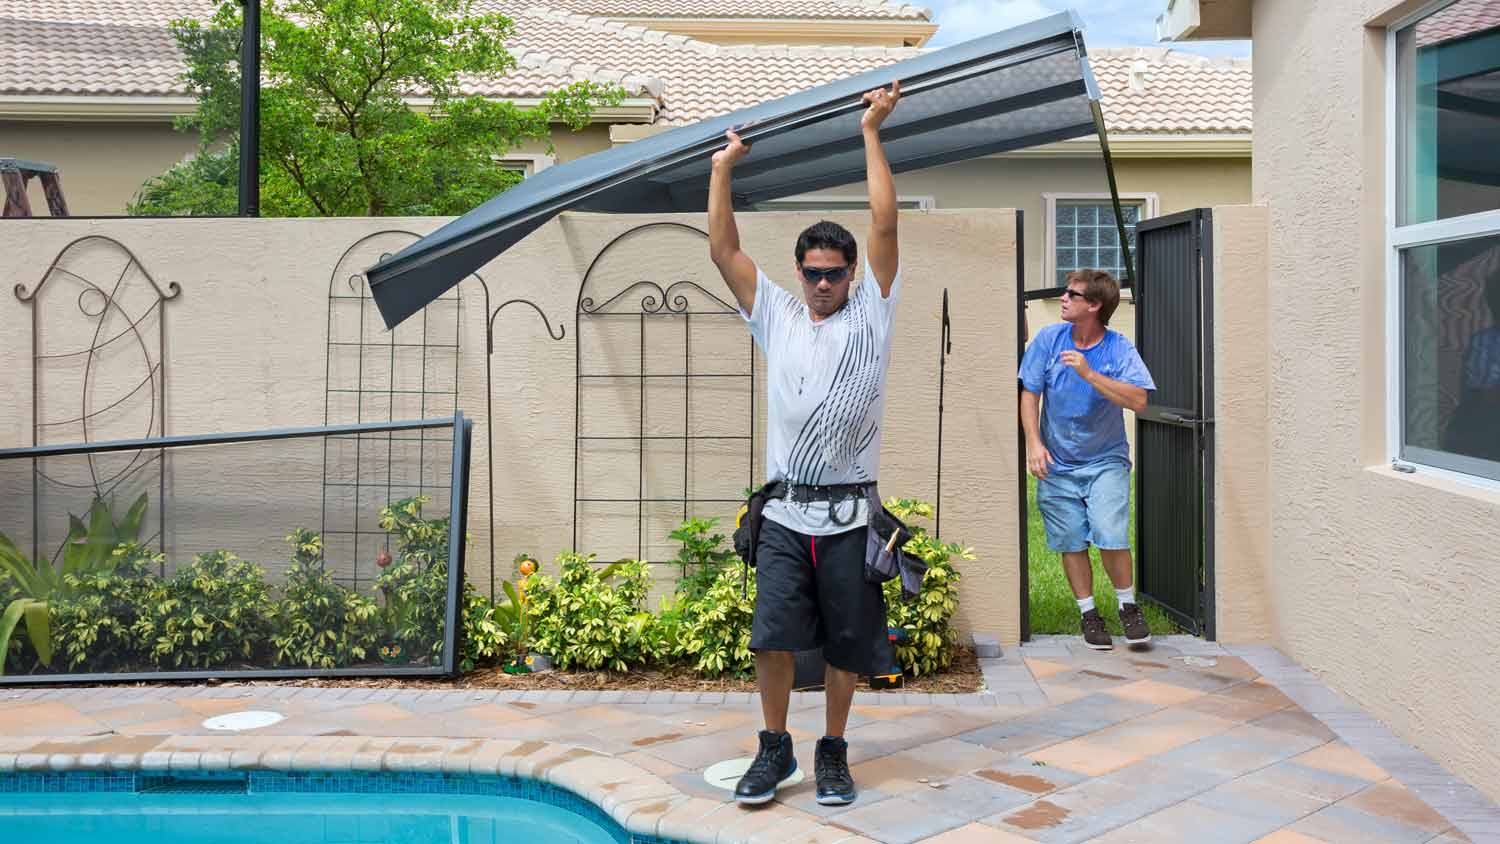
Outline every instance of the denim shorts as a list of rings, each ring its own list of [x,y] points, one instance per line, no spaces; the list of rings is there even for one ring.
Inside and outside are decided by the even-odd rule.
[[[1082,467],[1065,473],[1052,472],[1037,484],[1038,507],[1043,518],[1048,544],[1052,550],[1064,553],[1086,551],[1090,543],[1103,550],[1129,549],[1130,489],[1130,472],[1127,466],[1113,462]]]

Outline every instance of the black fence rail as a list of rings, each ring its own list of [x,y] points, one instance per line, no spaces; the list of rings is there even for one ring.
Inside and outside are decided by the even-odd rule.
[[[462,596],[472,423],[460,413],[446,418],[0,449],[0,685],[201,679],[240,679],[351,676],[442,676],[454,674],[460,642],[459,603]],[[337,511],[382,527],[384,542],[360,556],[336,537],[359,527],[323,520],[329,495],[349,498]],[[159,464],[163,477],[142,473],[106,489],[87,482],[105,464],[122,461]],[[160,511],[171,511],[164,530],[158,530]]]

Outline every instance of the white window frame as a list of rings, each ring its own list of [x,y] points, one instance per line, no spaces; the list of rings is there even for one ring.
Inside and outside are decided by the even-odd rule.
[[[1059,201],[1111,202],[1112,196],[1108,193],[1049,192],[1041,194],[1045,204],[1044,217],[1044,239],[1042,269],[1043,286],[1036,289],[1052,289],[1056,287],[1054,283],[1056,266],[1056,209]],[[1139,201],[1143,203],[1141,222],[1159,215],[1159,196],[1154,192],[1119,193],[1120,202]],[[1134,290],[1122,291],[1133,300]]]
[[[782,205],[791,210],[820,210],[809,206],[821,203],[857,204],[868,205],[868,196],[851,194],[831,194],[811,193],[766,200],[756,204],[768,211]],[[932,210],[937,207],[935,195],[897,195],[898,208],[901,204],[915,204],[915,208],[906,210]]]
[[[1392,466],[1472,486],[1492,492],[1500,492],[1500,480],[1427,463],[1403,455],[1405,408],[1404,381],[1404,324],[1402,310],[1401,252],[1405,249],[1491,235],[1500,235],[1500,209],[1427,222],[1398,225],[1400,163],[1397,32],[1459,0],[1438,0],[1387,26],[1386,33],[1385,148],[1386,356],[1386,452]],[[1449,455],[1449,459],[1464,460],[1464,455]]]
[[[556,160],[555,156],[542,153],[508,153],[503,155],[492,155],[492,160],[505,169],[519,170],[526,179],[555,164]]]

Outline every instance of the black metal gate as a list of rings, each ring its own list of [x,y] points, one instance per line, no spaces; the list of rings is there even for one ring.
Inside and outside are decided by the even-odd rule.
[[[1157,386],[1146,412],[1137,416],[1136,454],[1137,589],[1192,633],[1214,640],[1213,581],[1213,460],[1212,379],[1213,361],[1211,211],[1196,209],[1140,222],[1137,230],[1136,345]]]

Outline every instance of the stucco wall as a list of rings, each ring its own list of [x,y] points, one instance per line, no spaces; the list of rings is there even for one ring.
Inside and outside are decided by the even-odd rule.
[[[160,174],[190,155],[196,148],[196,136],[174,131],[170,122],[140,123],[52,122],[0,121],[0,155],[50,163],[60,167],[63,191],[72,215],[120,215],[145,180]],[[33,180],[29,194],[35,216],[49,215],[38,180]]]
[[[142,184],[193,154],[197,147],[197,135],[175,131],[169,121],[131,123],[0,121],[0,155],[50,163],[59,167],[70,213],[75,216],[121,215]],[[555,133],[552,153],[559,164],[609,147],[608,125],[592,124],[577,132],[561,131]],[[38,180],[33,180],[29,194],[35,216],[49,214]],[[527,142],[513,151],[520,153],[546,153],[546,143]]]
[[[64,246],[85,233],[107,233],[127,246],[159,283],[182,286],[167,308],[167,432],[184,434],[321,424],[324,418],[329,284],[403,241],[392,235],[366,241],[340,265],[343,251],[365,236],[391,227],[430,232],[442,219],[326,220],[17,220],[0,227],[0,248],[8,257],[3,282],[33,285]],[[995,389],[994,371],[1014,371],[1014,252],[1013,211],[904,212],[901,231],[905,289],[898,313],[882,459],[882,492],[932,500],[935,494],[938,317],[944,285],[954,308],[954,356],[948,360],[943,529],[947,538],[974,546],[981,558],[967,565],[958,622],[962,628],[1016,641],[1019,574],[1015,529],[1015,391]],[[548,560],[572,542],[575,379],[574,311],[585,269],[610,239],[645,220],[636,216],[570,215],[551,222],[483,270],[494,304],[526,296],[569,333],[561,343],[549,339],[533,311],[510,307],[496,319],[493,404],[498,575],[510,576],[512,555],[523,550]],[[203,518],[174,518],[182,548],[227,547],[262,561],[274,560],[286,531],[317,516],[318,452],[301,449],[290,466],[284,454],[259,446],[259,455],[223,467],[198,457],[175,468],[170,494]],[[460,408],[476,419],[469,571],[482,586],[488,576],[483,290],[466,280],[458,325]],[[724,296],[700,235],[658,230],[625,240],[601,262],[589,288],[607,295],[636,280],[691,281]],[[0,342],[0,393],[15,399],[0,409],[0,448],[31,444],[30,309],[10,294],[0,297]],[[804,214],[741,214],[742,242],[774,278],[790,279],[791,245],[809,218]],[[585,423],[633,429],[640,400],[638,381],[585,396]],[[696,371],[734,370],[749,350],[743,328],[730,324],[728,334],[694,334]],[[584,361],[602,369],[639,370],[640,335],[612,338],[584,327]],[[694,427],[743,422],[744,390],[707,388],[694,399]],[[707,446],[693,470],[693,485],[717,484],[736,496],[746,483],[740,452],[716,454]],[[638,461],[630,452],[604,455],[585,482],[635,491]],[[16,502],[30,502],[27,476],[4,473],[5,531],[15,537],[30,524]],[[94,277],[124,259],[93,241],[64,265]],[[681,365],[680,337],[648,335],[648,363],[656,373]],[[610,531],[635,522],[616,514],[584,525],[583,550],[606,550]],[[650,424],[669,426],[683,408],[670,390],[646,398]],[[863,240],[866,213],[835,214]],[[397,328],[397,341],[414,340],[415,319]],[[681,215],[676,219],[702,228],[703,215]],[[757,380],[757,405],[764,414],[764,378]],[[764,473],[763,443],[756,442],[756,466]],[[620,300],[639,314],[639,294]],[[386,337],[370,319],[365,337]],[[61,331],[44,319],[43,336]]]
[[[1271,307],[1269,336],[1271,385],[1271,612],[1276,639],[1289,655],[1353,698],[1405,738],[1493,797],[1500,798],[1500,720],[1494,716],[1500,681],[1490,658],[1495,596],[1500,589],[1494,533],[1500,522],[1500,494],[1427,476],[1397,474],[1385,466],[1387,341],[1382,215],[1385,202],[1384,31],[1365,25],[1394,7],[1386,0],[1348,0],[1336,3],[1264,0],[1254,5],[1255,116],[1254,187],[1256,201],[1270,206]]]
[[[1217,640],[1228,643],[1266,642],[1271,636],[1268,596],[1271,588],[1270,511],[1273,489],[1268,481],[1271,422],[1268,412],[1269,391],[1268,346],[1270,295],[1267,274],[1268,209],[1257,206],[1220,206],[1212,209],[1214,370],[1213,377],[1215,540],[1214,589]]]

